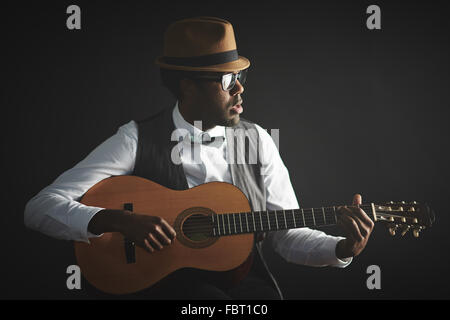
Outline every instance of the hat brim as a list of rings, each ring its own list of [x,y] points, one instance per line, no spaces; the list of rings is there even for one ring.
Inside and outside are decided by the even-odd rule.
[[[246,58],[242,56],[239,56],[239,59],[228,63],[214,65],[198,67],[194,67],[174,65],[168,64],[163,62],[163,57],[158,57],[155,62],[159,67],[172,70],[195,71],[221,72],[232,72],[242,70],[248,68],[250,65],[250,61]]]

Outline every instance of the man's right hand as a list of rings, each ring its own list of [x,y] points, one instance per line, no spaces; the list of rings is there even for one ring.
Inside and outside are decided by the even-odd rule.
[[[124,210],[104,209],[95,214],[89,223],[88,230],[92,233],[97,235],[107,232],[121,232],[128,240],[132,241],[137,245],[145,249],[149,252],[153,252],[156,250],[162,250],[164,246],[170,245],[174,240],[176,236],[176,232],[163,218],[155,216],[149,216]]]
[[[162,250],[164,246],[170,245],[176,237],[176,232],[163,218],[155,216],[150,216],[134,213],[130,213],[126,217],[120,232],[128,239],[132,241],[137,245],[140,246],[150,252],[154,252],[156,250]]]

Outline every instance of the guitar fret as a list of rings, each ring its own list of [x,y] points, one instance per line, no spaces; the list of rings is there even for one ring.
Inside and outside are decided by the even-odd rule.
[[[239,218],[241,230],[241,233],[243,233],[243,229],[242,224],[241,215],[239,212]]]
[[[326,216],[327,218],[328,224],[333,224],[333,215],[331,210],[333,209],[330,207],[328,207],[326,212]]]
[[[263,224],[262,220],[261,211],[259,211],[260,221],[261,219],[260,223],[261,221],[261,231],[264,230]]]
[[[303,226],[306,226],[304,214],[303,208],[302,207],[301,212],[303,220]]]
[[[315,217],[314,208],[311,208],[313,221],[314,225],[315,227],[316,225]]]
[[[296,222],[294,209],[290,210],[292,211],[293,221],[294,223],[294,227],[297,228],[297,226]]]
[[[246,220],[247,226],[247,232],[250,232],[249,227],[247,214],[245,213]]]
[[[255,216],[255,212],[251,212],[253,220],[253,225],[254,227],[253,232],[256,232],[257,231],[257,227],[255,227],[259,224],[257,220],[258,218],[257,213]]]
[[[235,214],[233,214],[234,227],[235,229],[235,234],[237,234],[236,222],[235,218]]]
[[[324,225],[326,225],[326,221],[324,207],[322,207],[322,211],[324,220]]]
[[[274,211],[276,222],[277,230],[279,230],[279,228],[277,216],[277,211],[276,210]]]
[[[270,221],[269,214],[267,210],[266,211],[268,223],[268,229],[271,230]]]
[[[227,216],[228,222],[229,234],[231,234],[231,231],[230,218],[228,213]]]
[[[253,221],[254,229],[253,231],[256,231],[256,227],[255,220],[254,212],[252,212]]]
[[[215,238],[216,234],[216,231],[214,225],[214,215],[212,215],[212,219],[213,231],[213,235]]]
[[[286,215],[284,209],[283,212],[285,223],[285,228],[287,229],[288,228],[287,223]]]
[[[335,221],[336,225],[338,222],[337,221],[337,217],[336,208],[337,207],[333,206],[333,209]]]
[[[225,235],[226,234],[225,225],[224,214],[221,214],[222,218],[223,228],[223,234]]]
[[[220,216],[217,216],[217,226],[218,234],[220,237]]]

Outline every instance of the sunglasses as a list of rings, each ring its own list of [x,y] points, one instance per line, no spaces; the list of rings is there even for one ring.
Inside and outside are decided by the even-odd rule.
[[[193,79],[204,80],[210,80],[214,81],[221,82],[223,91],[228,91],[234,88],[237,79],[243,85],[246,81],[248,70],[248,68],[238,72],[237,74],[231,73],[230,73],[217,76],[210,75],[194,76]]]

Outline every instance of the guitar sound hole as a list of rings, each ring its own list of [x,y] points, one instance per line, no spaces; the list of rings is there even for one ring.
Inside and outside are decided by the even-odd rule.
[[[183,224],[182,230],[185,236],[190,240],[196,242],[200,242],[209,239],[212,233],[212,224],[211,217],[203,214],[193,214],[187,218]]]

